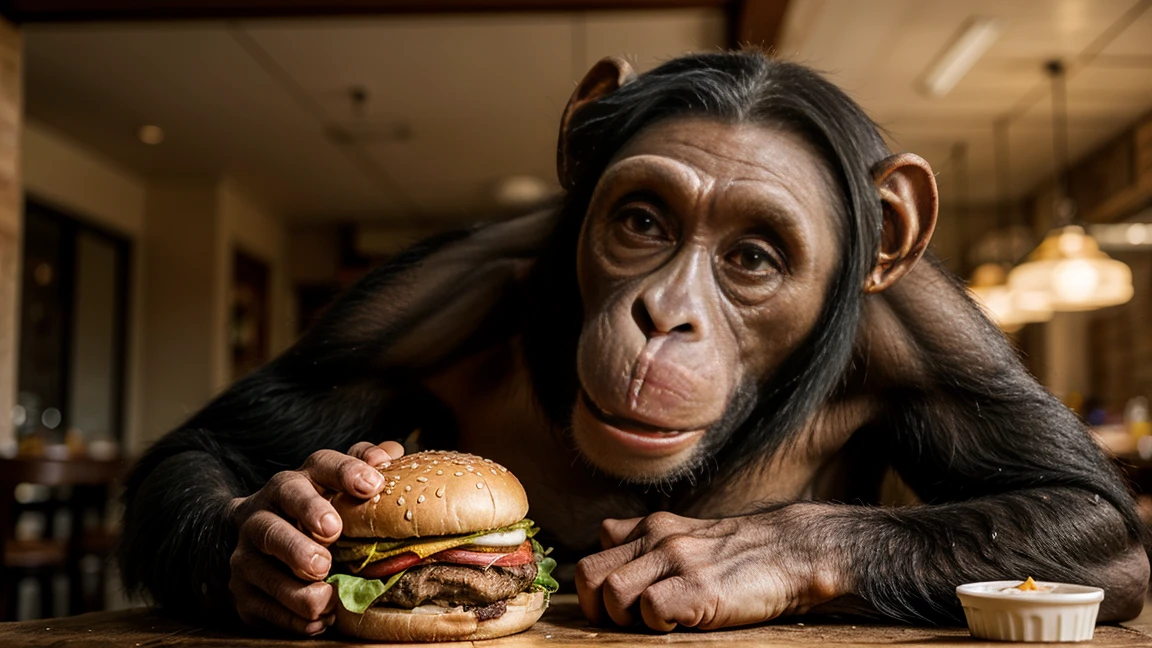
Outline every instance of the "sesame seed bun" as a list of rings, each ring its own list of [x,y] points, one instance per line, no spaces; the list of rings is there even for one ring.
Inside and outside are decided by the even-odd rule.
[[[440,612],[425,606],[414,611],[390,607],[371,607],[363,614],[350,613],[341,605],[336,606],[336,629],[346,635],[369,640],[389,642],[431,642],[480,640],[504,636],[520,632],[530,627],[540,618],[547,606],[547,598],[543,592],[524,592],[509,600],[504,614],[494,619],[479,621],[475,613],[458,608],[445,608]]]
[[[344,523],[343,535],[350,537],[400,539],[471,533],[508,526],[524,519],[528,511],[528,500],[522,485],[506,468],[488,459],[465,453],[442,451],[428,451],[405,456],[377,468],[385,480],[385,490],[370,500],[363,500],[341,493],[331,501]]]

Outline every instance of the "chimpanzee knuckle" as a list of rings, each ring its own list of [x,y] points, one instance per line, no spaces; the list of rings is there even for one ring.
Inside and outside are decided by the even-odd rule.
[[[641,524],[643,525],[645,532],[652,535],[661,536],[671,532],[679,527],[680,517],[670,512],[660,511],[647,516]]]
[[[356,443],[350,447],[347,453],[350,456],[362,458],[366,452],[372,448],[377,447],[373,444],[366,441],[362,441]]]
[[[314,477],[317,472],[330,469],[333,464],[338,462],[341,458],[348,457],[344,454],[330,449],[323,449],[312,453],[305,461],[300,470]]]
[[[264,488],[274,503],[278,503],[283,493],[287,487],[295,481],[308,478],[299,471],[282,471],[275,474],[269,479]]]
[[[628,598],[631,592],[632,583],[624,576],[617,571],[610,574],[603,580],[603,592],[606,600],[620,601]]]
[[[311,621],[317,620],[327,614],[329,610],[332,591],[332,587],[326,583],[313,583],[299,590],[303,605],[304,617]]]
[[[577,563],[574,576],[574,580],[578,589],[585,589],[590,590],[594,589],[600,585],[601,582],[591,555],[582,559]]]
[[[698,561],[703,549],[699,540],[689,535],[681,534],[668,537],[660,543],[659,549],[671,565],[677,567],[685,567]]]

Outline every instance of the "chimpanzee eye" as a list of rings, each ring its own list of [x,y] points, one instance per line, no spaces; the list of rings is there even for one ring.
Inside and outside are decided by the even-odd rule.
[[[728,257],[729,261],[745,272],[754,273],[763,273],[779,269],[779,263],[772,253],[757,245],[746,245],[733,250]]]
[[[650,210],[640,207],[626,207],[621,214],[624,227],[633,233],[641,236],[653,238],[666,238],[667,235],[658,217]]]

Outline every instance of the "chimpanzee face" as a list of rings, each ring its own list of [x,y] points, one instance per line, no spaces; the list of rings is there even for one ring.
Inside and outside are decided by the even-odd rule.
[[[578,249],[578,280],[585,313],[577,360],[581,387],[573,415],[573,436],[587,460],[615,476],[643,482],[665,481],[697,467],[746,417],[759,387],[814,328],[839,257],[835,184],[826,162],[799,136],[782,129],[752,124],[732,124],[701,118],[684,118],[655,123],[621,148],[599,180],[584,222]]]

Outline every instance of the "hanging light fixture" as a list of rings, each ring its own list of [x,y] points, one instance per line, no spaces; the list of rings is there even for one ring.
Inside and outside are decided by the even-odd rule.
[[[1010,287],[1007,281],[1012,259],[1011,244],[1005,240],[1009,235],[1007,224],[1010,195],[1009,182],[1010,170],[1008,156],[1008,119],[1000,119],[994,126],[994,159],[996,187],[998,199],[996,225],[996,247],[995,260],[983,263],[974,270],[969,285],[970,292],[976,301],[1002,330],[1010,333],[1018,330],[1028,323],[1049,321],[1054,314],[1047,299],[1029,302],[1027,298]]]
[[[1045,66],[1052,80],[1053,126],[1055,173],[1055,207],[1054,226],[1041,243],[1027,258],[1027,262],[1012,270],[1008,278],[1010,287],[1026,301],[1037,302],[1047,299],[1053,310],[1067,312],[1092,310],[1125,303],[1131,299],[1133,292],[1131,271],[1127,265],[1111,258],[1099,249],[1099,245],[1081,226],[1074,224],[1075,206],[1067,192],[1068,157],[1067,146],[1067,105],[1064,64],[1053,60]]]

